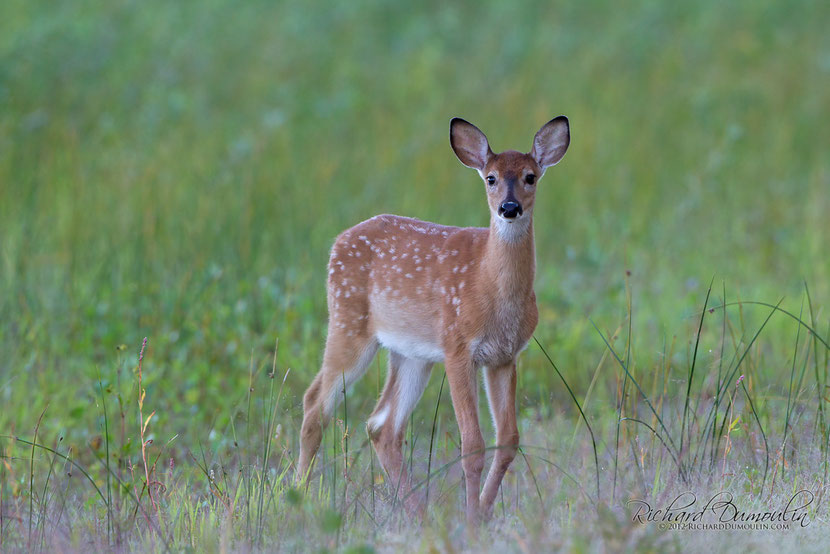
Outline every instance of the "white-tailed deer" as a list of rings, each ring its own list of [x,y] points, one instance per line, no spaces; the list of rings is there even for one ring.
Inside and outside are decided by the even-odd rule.
[[[329,327],[322,367],[305,394],[298,481],[306,478],[321,441],[323,428],[331,418],[344,389],[362,376],[380,345],[390,350],[386,385],[366,427],[381,464],[401,497],[411,489],[402,459],[402,443],[407,420],[426,387],[433,363],[444,363],[462,443],[462,466],[466,482],[468,521],[490,513],[505,472],[515,456],[519,440],[515,409],[517,354],[526,347],[538,320],[534,287],[535,251],[532,218],[537,183],[547,168],[560,162],[570,143],[568,118],[561,116],[549,121],[536,133],[530,154],[508,151],[494,155],[485,136],[477,127],[458,117],[450,122],[450,144],[461,163],[478,171],[484,182],[490,213],[490,228],[456,228],[393,215],[378,215],[341,233],[333,245],[328,270]],[[484,383],[497,435],[497,449],[482,492],[479,496],[485,444],[479,427],[477,369],[483,368]],[[408,508],[417,508],[419,503],[411,499]]]

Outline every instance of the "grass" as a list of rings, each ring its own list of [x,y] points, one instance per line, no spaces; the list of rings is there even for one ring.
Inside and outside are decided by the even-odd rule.
[[[803,543],[816,551],[827,537],[828,393],[830,182],[827,91],[830,87],[830,8],[822,2],[634,3],[623,9],[607,1],[504,4],[491,1],[394,5],[365,0],[334,5],[314,0],[300,8],[286,3],[33,2],[11,1],[0,21],[0,436],[0,549],[146,550],[477,549],[605,551],[689,548],[779,550]],[[287,484],[296,457],[301,395],[319,366],[326,328],[325,263],[336,233],[376,213],[393,212],[454,225],[485,225],[488,213],[476,176],[456,162],[447,143],[448,120],[459,115],[483,128],[495,149],[528,148],[535,129],[559,112],[570,116],[573,134],[570,152],[541,182],[536,209],[538,338],[520,358],[518,401],[523,447],[504,484],[493,524],[472,534],[463,527],[458,435],[448,397],[437,372],[410,422],[405,456],[432,498],[426,523],[414,529],[400,513],[400,500],[374,464],[362,427],[377,397],[384,361],[349,393],[328,433],[309,488],[303,495]],[[688,489],[702,496],[729,488],[745,510],[778,507],[802,487],[815,493],[809,528],[787,532],[668,532],[631,522],[630,498],[664,500]],[[138,351],[148,336],[139,385]],[[488,417],[482,417],[486,440],[493,441]]]

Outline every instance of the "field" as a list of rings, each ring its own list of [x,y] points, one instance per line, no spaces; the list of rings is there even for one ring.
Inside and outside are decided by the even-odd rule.
[[[814,1],[656,2],[483,2],[237,2],[9,1],[0,13],[0,551],[548,551],[822,551],[830,538],[827,503],[830,436],[830,33],[830,3]],[[519,364],[518,402],[522,449],[504,482],[493,520],[477,529],[466,527],[458,430],[440,365],[410,422],[405,456],[431,501],[423,521],[406,516],[394,487],[379,469],[363,428],[384,380],[385,352],[340,405],[307,491],[291,488],[304,391],[319,368],[326,331],[326,264],[333,239],[342,230],[377,213],[396,213],[451,225],[485,226],[489,218],[480,179],[456,160],[447,142],[450,117],[462,116],[486,131],[494,150],[529,149],[538,126],[560,113],[570,117],[572,138],[569,154],[540,182],[535,213],[539,325]],[[703,500],[727,490],[747,514],[782,510],[793,496],[806,507],[783,529],[665,529],[664,522],[634,522],[639,499],[662,508],[686,490]],[[490,418],[481,416],[486,442],[494,444]]]

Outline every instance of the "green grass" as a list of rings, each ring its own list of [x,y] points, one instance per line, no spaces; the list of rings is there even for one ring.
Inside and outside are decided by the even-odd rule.
[[[457,162],[448,145],[448,119],[461,115],[485,130],[495,150],[528,149],[535,130],[561,112],[571,118],[572,148],[540,183],[536,211],[539,323],[536,334],[578,399],[597,437],[602,511],[579,490],[596,500],[593,448],[572,399],[541,350],[532,343],[520,360],[519,399],[523,443],[551,451],[524,450],[507,480],[497,522],[478,539],[495,548],[615,549],[615,537],[684,547],[681,536],[633,530],[623,515],[625,498],[681,489],[681,473],[702,488],[727,471],[701,464],[680,442],[723,462],[723,422],[740,414],[730,455],[734,487],[746,486],[754,501],[788,495],[768,483],[826,485],[827,348],[783,313],[773,315],[750,345],[772,308],[750,303],[708,313],[697,336],[708,283],[714,278],[709,308],[736,301],[776,302],[829,338],[830,248],[830,103],[830,6],[822,2],[656,3],[566,2],[346,3],[193,2],[12,2],[0,8],[0,434],[48,445],[61,455],[8,440],[0,443],[0,550],[22,548],[38,533],[64,547],[83,548],[90,536],[102,550],[119,536],[126,546],[200,550],[222,539],[229,548],[343,548],[367,543],[382,551],[398,544],[448,550],[464,545],[458,464],[435,473],[457,456],[457,434],[447,389],[439,405],[439,369],[414,414],[409,446],[416,473],[426,479],[427,453],[434,450],[430,495],[437,502],[421,533],[406,531],[380,478],[361,429],[377,395],[384,359],[349,393],[344,423],[329,429],[311,493],[296,499],[279,479],[296,456],[301,394],[319,367],[326,329],[325,264],[334,235],[367,217],[386,211],[454,225],[486,225],[488,217],[480,180]],[[144,336],[150,339],[143,366],[149,459],[158,460],[158,513],[144,492],[138,417],[137,354]],[[627,417],[660,426],[637,390],[641,386],[677,446],[677,466],[654,434]],[[761,433],[770,448],[765,492],[758,488],[766,456]],[[539,458],[556,463],[581,483],[578,487]],[[59,456],[67,456],[89,475],[96,489]],[[754,544],[750,534],[713,545]],[[820,536],[815,522],[805,537]]]

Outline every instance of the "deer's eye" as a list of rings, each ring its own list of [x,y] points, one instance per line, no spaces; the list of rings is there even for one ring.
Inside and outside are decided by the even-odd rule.
[[[486,180],[489,185],[495,185],[496,181],[496,180],[495,176],[491,175],[489,175]]]
[[[528,174],[525,178],[526,183],[532,185],[535,183],[536,176],[533,174]]]

